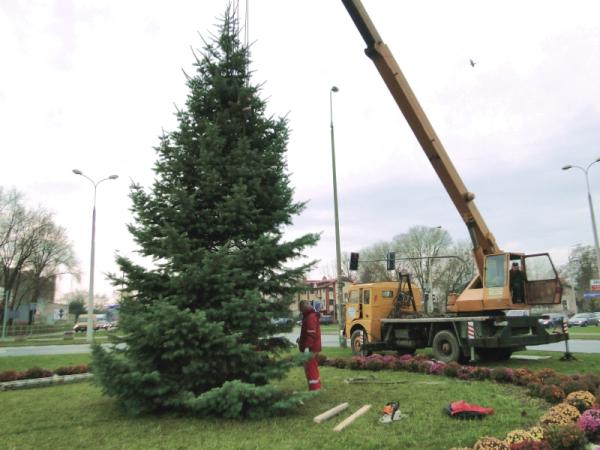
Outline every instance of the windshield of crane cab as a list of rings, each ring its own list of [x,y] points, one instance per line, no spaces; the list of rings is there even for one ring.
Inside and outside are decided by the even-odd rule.
[[[485,270],[485,287],[488,288],[503,287],[505,284],[505,255],[492,255],[486,257]]]

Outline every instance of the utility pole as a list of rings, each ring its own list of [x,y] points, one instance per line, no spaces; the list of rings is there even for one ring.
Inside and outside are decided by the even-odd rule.
[[[332,86],[330,90],[330,122],[331,144],[332,167],[333,181],[334,204],[335,226],[336,250],[337,281],[336,304],[336,313],[339,326],[339,343],[341,347],[346,348],[346,340],[343,335],[344,322],[345,320],[342,313],[343,291],[343,285],[341,263],[340,234],[339,229],[339,218],[338,203],[337,184],[336,167],[335,150],[334,135],[333,112],[332,102],[333,94],[339,90],[336,86]]]
[[[95,262],[95,241],[96,219],[96,198],[97,186],[102,182],[108,180],[114,180],[119,177],[116,175],[111,175],[108,177],[100,180],[96,182],[76,168],[72,172],[77,175],[80,175],[89,180],[92,184],[94,188],[92,224],[91,246],[90,267],[90,274],[87,309],[87,315],[86,338],[87,342],[92,343],[93,339],[93,331],[94,323],[93,319],[94,309],[93,301],[94,295],[94,284]]]
[[[596,274],[599,280],[600,278],[600,249],[594,211],[593,206],[589,181],[588,173],[591,166],[598,162],[600,162],[600,158],[598,158],[590,163],[585,169],[582,167],[574,165],[567,165],[562,168],[562,170],[568,170],[574,168],[581,170],[585,176],[587,191],[588,203],[590,212],[593,234],[594,238],[595,248],[597,267],[597,272]]]

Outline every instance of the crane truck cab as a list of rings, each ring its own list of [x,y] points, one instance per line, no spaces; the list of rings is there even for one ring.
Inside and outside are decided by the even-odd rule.
[[[381,319],[403,315],[408,315],[420,311],[422,295],[419,288],[407,279],[405,282],[381,282],[354,284],[349,287],[345,296],[344,311],[344,334],[346,339],[350,339],[353,353],[358,354],[365,343],[382,341],[381,328]]]
[[[534,306],[561,304],[562,286],[558,274],[548,254],[546,253],[526,255],[517,253],[497,253],[484,256],[484,262],[483,277],[477,275],[461,294],[451,294],[448,299],[447,306],[447,311],[456,313],[467,312],[495,311],[516,309],[527,309]],[[511,269],[514,265],[517,269]]]

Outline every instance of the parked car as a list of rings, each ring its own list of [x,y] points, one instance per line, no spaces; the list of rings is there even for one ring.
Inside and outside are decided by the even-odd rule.
[[[590,325],[594,325],[599,326],[600,321],[597,316],[593,313],[578,313],[571,317],[568,322],[569,326],[582,326],[582,327]]]
[[[567,319],[565,315],[558,313],[551,313],[547,314],[543,314],[538,321],[541,324],[546,327],[557,327],[562,325],[563,321],[566,321]]]
[[[87,330],[87,323],[85,322],[79,322],[74,325],[73,330],[75,333],[80,332],[86,332]]]
[[[109,322],[104,320],[98,320],[95,324],[94,329],[97,330],[108,330],[111,326]]]
[[[320,324],[332,324],[334,323],[333,316],[334,315],[321,315],[320,318]]]
[[[272,324],[277,325],[281,325],[279,326],[286,325],[290,325],[294,323],[293,319],[286,317],[282,317],[278,318],[272,318],[271,320]]]

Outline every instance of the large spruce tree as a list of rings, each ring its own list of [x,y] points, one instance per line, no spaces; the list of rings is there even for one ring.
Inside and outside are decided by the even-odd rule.
[[[266,103],[259,97],[259,88],[252,84],[248,49],[239,41],[239,29],[232,10],[228,9],[219,26],[219,34],[204,44],[201,58],[196,56],[195,73],[187,78],[189,92],[185,109],[177,111],[178,129],[162,136],[156,149],[155,182],[149,190],[133,184],[131,194],[135,223],[129,226],[141,254],[154,260],[153,269],[147,269],[121,256],[117,260],[124,275],[124,299],[121,304],[120,323],[126,345],[108,352],[96,345],[93,356],[93,371],[104,392],[115,397],[129,412],[136,413],[160,410],[171,410],[233,417],[270,415],[297,404],[301,396],[284,392],[268,382],[285,376],[292,363],[289,359],[278,357],[287,344],[271,337],[277,330],[270,319],[286,311],[309,265],[291,268],[288,263],[300,256],[305,248],[316,243],[318,236],[312,233],[288,242],[283,239],[283,227],[292,223],[292,217],[303,209],[303,204],[294,202],[287,172],[285,155],[288,136],[286,119],[266,116]]]

